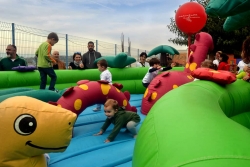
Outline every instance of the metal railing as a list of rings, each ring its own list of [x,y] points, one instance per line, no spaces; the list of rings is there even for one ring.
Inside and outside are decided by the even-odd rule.
[[[0,22],[0,58],[6,57],[5,49],[8,44],[13,44],[17,46],[17,54],[22,57],[25,58],[29,65],[34,61],[35,52],[36,50],[42,42],[46,41],[48,34],[55,31],[50,31],[37,29],[24,26],[13,23]],[[97,40],[74,36],[66,34],[57,33],[59,38],[59,42],[54,46],[53,46],[52,50],[58,50],[60,54],[60,58],[67,64],[72,60],[72,56],[74,52],[79,52],[83,53],[87,52],[87,43],[92,40],[95,44],[96,50],[102,54],[102,56],[114,56],[121,52],[122,52],[122,47],[119,45],[107,42]],[[130,54],[128,47],[124,45],[124,52],[126,52],[137,60],[139,59],[139,53],[147,50],[143,49],[130,48]]]

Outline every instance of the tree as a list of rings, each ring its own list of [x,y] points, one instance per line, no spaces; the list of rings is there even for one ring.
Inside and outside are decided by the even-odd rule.
[[[240,54],[243,41],[245,40],[248,35],[250,35],[250,29],[249,27],[245,27],[238,30],[230,31],[232,32],[227,32],[223,30],[223,25],[226,19],[227,18],[213,17],[208,16],[206,25],[205,26],[201,31],[209,33],[213,38],[214,44],[214,48],[213,55],[216,51],[220,50],[226,53],[233,54],[237,57],[240,57]],[[175,44],[183,46],[183,45],[187,45],[188,39],[187,35],[179,30],[176,25],[174,18],[170,18],[171,23],[167,26],[170,31],[171,32],[177,35],[177,37],[173,39],[169,39],[169,41]],[[210,0],[189,0],[191,1],[195,1],[201,4],[205,8]],[[192,43],[194,40],[194,36],[192,36]]]

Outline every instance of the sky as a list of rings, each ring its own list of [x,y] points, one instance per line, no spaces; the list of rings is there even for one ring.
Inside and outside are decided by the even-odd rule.
[[[34,28],[65,34],[98,40],[120,45],[121,32],[124,36],[125,46],[128,46],[128,38],[130,38],[132,48],[138,48],[148,50],[150,50],[159,45],[169,45],[174,47],[179,50],[185,50],[187,46],[179,46],[169,42],[168,39],[175,38],[175,34],[169,32],[167,26],[170,22],[170,18],[175,16],[175,10],[177,10],[179,6],[190,1],[188,0],[52,0],[0,0],[1,21],[9,23],[13,23]]]

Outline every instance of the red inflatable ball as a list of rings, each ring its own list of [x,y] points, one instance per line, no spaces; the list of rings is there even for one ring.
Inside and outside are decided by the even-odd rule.
[[[199,68],[195,70],[190,74],[195,78],[203,80],[207,80],[212,81],[219,84],[228,84],[232,83],[236,81],[236,75],[228,71],[221,70],[217,70],[217,71],[212,69],[206,68]]]
[[[176,24],[179,29],[183,32],[189,35],[192,34],[196,33],[202,29],[205,26],[207,18],[207,15],[203,6],[198,3],[194,2],[190,2],[183,4],[177,11],[175,17]]]

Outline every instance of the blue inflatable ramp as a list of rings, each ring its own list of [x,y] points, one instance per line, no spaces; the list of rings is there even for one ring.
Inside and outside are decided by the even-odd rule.
[[[101,111],[97,112],[91,110],[97,106],[91,106],[86,109],[78,118],[75,124],[73,133],[74,137],[73,137],[69,146],[65,152],[61,153],[53,153],[49,154],[50,158],[49,167],[132,167],[132,159],[135,141],[135,140],[131,134],[122,129],[113,142],[108,143],[104,143],[105,140],[111,132],[113,128],[113,125],[110,126],[103,135],[97,136],[93,136],[93,134],[98,133],[106,118],[103,109],[103,105]],[[138,131],[145,117],[145,116],[140,113],[141,102],[143,95],[131,95],[130,104],[137,107],[138,113],[141,118],[141,122],[137,127]]]

